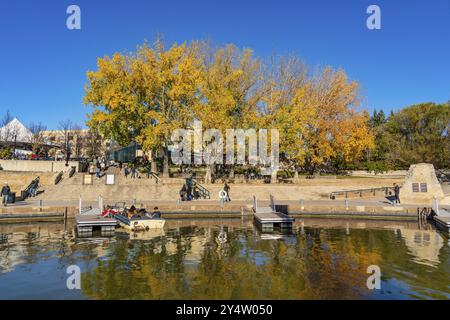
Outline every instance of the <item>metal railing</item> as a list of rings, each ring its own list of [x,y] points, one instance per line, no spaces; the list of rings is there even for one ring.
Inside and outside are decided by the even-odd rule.
[[[159,184],[159,183],[161,180],[157,174],[153,172],[149,172],[149,176],[155,179],[157,184]]]
[[[69,178],[70,178],[74,175],[76,171],[76,167],[72,166],[68,174]]]
[[[330,199],[334,200],[335,198],[336,200],[336,196],[343,195],[344,195],[346,200],[350,195],[358,195],[358,193],[360,198],[364,195],[362,194],[367,194],[375,196],[377,191],[383,191],[385,196],[391,195],[394,190],[394,187],[380,187],[376,188],[372,188],[360,189],[348,190],[331,192],[330,195]]]
[[[55,176],[54,184],[56,185],[62,180],[63,172],[62,170],[61,173],[60,171],[56,177]]]
[[[25,189],[21,191],[21,195],[20,197],[21,201],[22,201],[26,200],[29,196],[29,194],[30,190],[33,185],[36,185],[36,188],[39,184],[40,178],[39,176],[32,180],[32,181]]]
[[[195,187],[198,189],[199,195],[201,198],[206,199],[210,199],[210,191],[206,188],[200,184],[198,182],[196,179],[192,178],[193,183],[193,187]]]

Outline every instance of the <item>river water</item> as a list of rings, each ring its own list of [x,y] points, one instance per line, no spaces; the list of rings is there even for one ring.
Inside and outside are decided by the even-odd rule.
[[[208,220],[168,220],[164,230],[135,234],[117,231],[111,235],[96,233],[86,238],[78,238],[73,231],[73,222],[59,223],[0,224],[0,299],[450,299],[450,242],[448,236],[436,231],[432,225],[419,225],[413,222],[356,221],[317,219],[297,219],[292,235],[261,234],[251,221],[238,219]],[[377,266],[381,272],[381,289],[368,289],[368,266]],[[68,289],[68,266],[79,266],[81,289]]]

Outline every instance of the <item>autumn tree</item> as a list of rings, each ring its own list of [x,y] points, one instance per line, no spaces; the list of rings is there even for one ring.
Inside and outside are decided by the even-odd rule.
[[[94,109],[91,119],[99,123],[101,132],[107,137],[112,138],[123,146],[130,144],[134,140],[140,144],[145,152],[163,150],[164,165],[163,176],[168,177],[169,173],[169,148],[171,133],[177,128],[185,128],[193,118],[193,106],[198,98],[198,82],[200,78],[201,69],[194,49],[186,44],[179,45],[175,44],[166,50],[163,43],[159,39],[152,48],[146,44],[137,48],[137,53],[123,54],[116,53],[111,57],[106,57],[98,60],[98,70],[88,72],[88,83],[86,90],[85,103],[93,105]]]
[[[43,147],[45,143],[45,136],[44,131],[48,129],[47,128],[42,122],[35,122],[37,123],[31,122],[28,128],[31,132],[31,136],[29,137],[33,153],[41,156],[45,154]]]
[[[260,98],[259,84],[261,79],[260,69],[261,65],[259,60],[254,57],[253,52],[249,49],[240,50],[235,45],[228,45],[223,48],[214,48],[207,43],[203,42],[197,44],[198,53],[204,72],[201,78],[200,90],[201,98],[195,106],[195,116],[197,120],[201,121],[203,130],[210,129],[215,129],[220,131],[225,138],[227,129],[241,129],[254,128],[257,121],[257,105]],[[215,165],[208,165],[205,181],[210,181],[213,174]],[[225,154],[211,154],[216,161]],[[209,141],[205,141],[204,148],[208,148]],[[231,166],[230,171],[233,177],[233,166]],[[225,150],[225,146],[221,145],[220,149]]]

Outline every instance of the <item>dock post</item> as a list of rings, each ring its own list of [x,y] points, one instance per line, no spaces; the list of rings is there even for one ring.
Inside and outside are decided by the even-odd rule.
[[[82,198],[80,194],[79,199],[79,213],[81,216],[82,210]]]
[[[349,206],[348,199],[345,199],[345,207],[347,211],[349,208]]]
[[[68,207],[65,207],[64,214],[64,221],[66,224],[68,213]]]
[[[103,212],[103,199],[101,195],[99,195],[99,206],[100,212]]]
[[[39,201],[39,211],[42,212],[43,201],[41,198]]]
[[[432,208],[432,209],[435,213],[438,217],[439,215],[439,203],[437,198],[435,197],[433,197]]]
[[[304,201],[302,198],[300,201],[300,205],[302,212],[304,209]]]

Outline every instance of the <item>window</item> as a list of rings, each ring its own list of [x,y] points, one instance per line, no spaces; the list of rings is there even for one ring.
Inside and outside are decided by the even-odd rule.
[[[417,183],[413,183],[412,186],[412,192],[419,192],[419,184]]]

